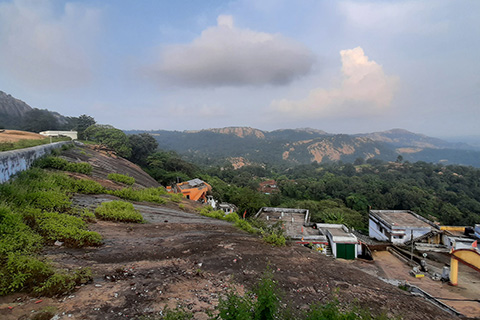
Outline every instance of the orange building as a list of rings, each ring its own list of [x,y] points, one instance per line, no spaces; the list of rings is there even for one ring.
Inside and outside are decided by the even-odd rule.
[[[209,184],[199,179],[193,179],[188,181],[180,183],[175,184],[171,187],[167,187],[167,192],[172,193],[182,193],[185,198],[196,201],[199,201],[203,203],[206,202],[206,198],[207,194],[211,192],[212,188]]]

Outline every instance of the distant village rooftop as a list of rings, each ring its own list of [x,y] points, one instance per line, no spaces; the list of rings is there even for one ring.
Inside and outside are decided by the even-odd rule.
[[[386,222],[387,224],[398,227],[427,227],[436,226],[432,222],[426,219],[411,211],[407,210],[370,210],[371,214],[376,216]]]

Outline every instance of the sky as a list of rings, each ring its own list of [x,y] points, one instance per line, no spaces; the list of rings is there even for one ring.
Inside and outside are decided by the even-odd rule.
[[[480,1],[474,0],[369,1],[273,0],[204,0],[200,1],[128,0],[81,1],[45,0],[0,0],[0,89],[36,108],[53,110],[67,116],[91,115],[99,123],[112,125],[120,129],[169,130],[193,130],[234,126],[247,126],[269,131],[284,128],[314,128],[333,133],[364,133],[400,128],[437,137],[480,136]]]

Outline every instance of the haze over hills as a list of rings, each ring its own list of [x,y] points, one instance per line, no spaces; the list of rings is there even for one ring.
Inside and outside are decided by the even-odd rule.
[[[222,163],[226,161],[256,164],[278,164],[289,165],[306,164],[316,161],[320,163],[334,161],[352,162],[359,158],[366,160],[371,159],[376,159],[388,161],[395,161],[399,155],[410,162],[423,161],[437,163],[471,165],[480,168],[480,148],[463,143],[454,143],[401,129],[393,129],[388,131],[349,135],[345,134],[334,134],[312,128],[280,129],[272,131],[266,131],[249,127],[226,127],[189,131],[169,131],[161,130],[151,131],[139,130],[127,131],[127,133],[135,133],[146,132],[152,134],[158,142],[161,149],[173,150],[185,156],[193,162]],[[0,91],[0,126],[10,129],[18,129],[25,125],[26,115],[38,109],[33,108],[24,102]],[[55,112],[43,110],[53,115],[60,125],[66,125],[69,119]]]
[[[376,159],[388,161],[395,161],[400,154],[404,159],[412,162],[421,161],[480,166],[480,152],[474,147],[464,143],[453,143],[400,129],[394,129],[382,132],[350,135],[344,134],[333,134],[320,130],[308,128],[292,129],[282,129],[271,131],[265,131],[249,127],[225,127],[191,131],[126,131],[130,133],[148,132],[154,136],[162,149],[173,150],[187,157],[193,161],[209,163],[220,163],[226,160],[235,163],[239,159],[244,163],[265,164],[263,163],[292,165],[310,163],[314,161],[320,162],[337,161],[352,162],[359,158],[366,159]]]

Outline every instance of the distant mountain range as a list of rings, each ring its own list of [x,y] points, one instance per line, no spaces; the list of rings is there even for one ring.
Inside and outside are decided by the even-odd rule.
[[[449,164],[459,164],[480,167],[480,150],[465,143],[453,143],[400,129],[394,129],[382,132],[350,135],[344,134],[331,134],[321,130],[307,128],[266,131],[248,127],[228,127],[189,131],[127,131],[127,133],[134,133],[147,132],[154,136],[162,149],[173,150],[198,163],[223,163],[228,160],[236,167],[246,164],[282,164],[286,165],[307,164],[316,161],[320,163],[334,161],[352,162],[359,158],[366,160],[371,159],[378,159],[388,161],[395,161],[400,154],[405,161],[415,162],[420,161]]]
[[[344,134],[333,134],[320,130],[310,128],[288,129],[265,131],[249,127],[227,127],[190,131],[168,131],[162,130],[152,131],[138,130],[125,132],[133,134],[145,132],[152,134],[158,142],[161,149],[175,151],[196,163],[214,164],[222,164],[227,161],[238,167],[247,164],[272,164],[289,165],[306,164],[316,161],[320,163],[334,161],[352,162],[359,158],[366,160],[375,159],[395,161],[400,154],[405,161],[415,162],[420,161],[449,164],[459,164],[480,167],[480,147],[462,143],[453,143],[400,129],[394,129],[382,132],[350,135]],[[0,91],[0,128],[15,129],[22,129],[29,113],[36,110],[24,102]],[[58,128],[70,126],[72,119],[48,110],[41,110],[51,114],[56,120]]]

